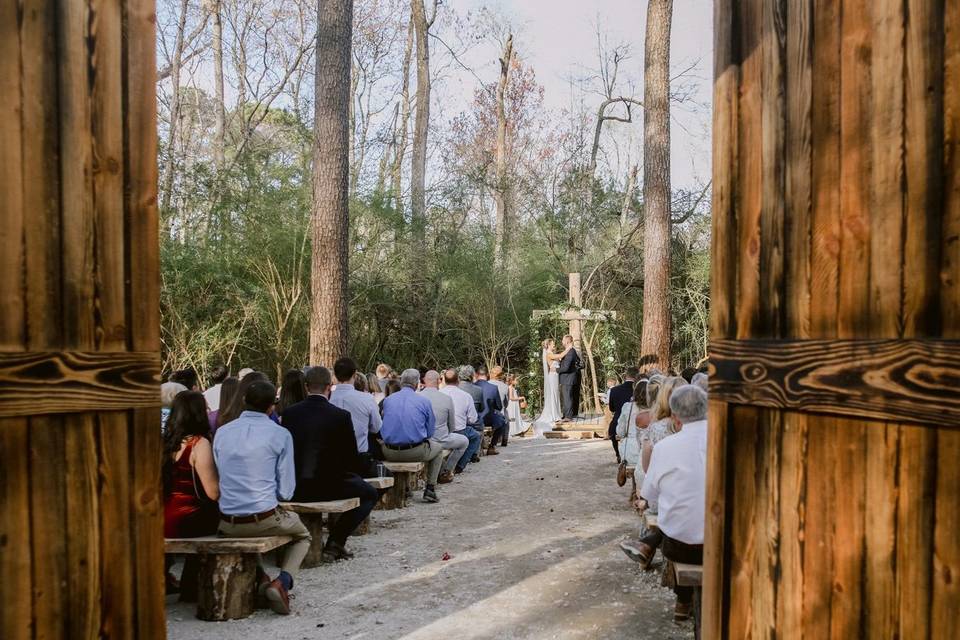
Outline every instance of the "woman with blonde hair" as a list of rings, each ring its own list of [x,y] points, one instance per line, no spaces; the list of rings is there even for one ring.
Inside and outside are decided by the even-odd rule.
[[[658,384],[655,399],[650,404],[650,417],[651,421],[643,436],[642,447],[642,467],[644,472],[648,469],[653,447],[662,439],[676,432],[670,407],[670,398],[676,388],[687,384],[683,377],[667,377]]]

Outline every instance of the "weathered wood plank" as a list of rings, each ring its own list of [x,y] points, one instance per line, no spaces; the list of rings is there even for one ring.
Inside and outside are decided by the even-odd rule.
[[[705,637],[725,638],[729,597],[726,587],[728,569],[730,565],[729,548],[730,543],[728,517],[729,510],[728,487],[728,470],[729,406],[711,397],[709,406],[708,425],[706,501],[704,539],[704,588],[702,629]]]
[[[292,541],[291,536],[269,536],[250,538],[235,538],[212,536],[191,538],[168,538],[164,540],[164,552],[182,554],[228,554],[265,553]]]
[[[387,469],[394,473],[417,473],[424,469],[424,463],[420,462],[384,462]]]
[[[375,478],[365,478],[364,480],[373,487],[377,489],[386,489],[392,487],[394,484],[394,479],[391,477],[379,477]]]
[[[0,574],[3,578],[0,582],[0,627],[6,640],[25,640],[32,637],[31,603],[31,555],[28,551],[33,543],[30,534],[30,507],[28,494],[23,488],[29,485],[28,457],[24,453],[28,448],[28,424],[25,418],[0,419],[0,451],[6,454],[0,468]]]
[[[806,412],[857,416],[941,426],[960,423],[960,340],[903,340],[889,339],[839,340],[716,340],[711,342],[710,396],[730,403],[792,409]]]
[[[130,462],[128,442],[128,412],[104,412],[97,416],[99,433],[100,521],[100,569],[103,599],[103,618],[101,625],[103,635],[108,638],[134,637],[134,618],[133,595],[130,587],[133,582],[134,566],[133,562],[117,562],[117,556],[133,559],[130,551],[132,544],[130,513]]]
[[[165,590],[164,575],[163,506],[159,460],[161,460],[161,439],[156,437],[160,422],[159,408],[133,410],[131,420],[130,448],[132,465],[130,494],[133,523],[133,547],[131,551],[135,566],[134,576],[137,636],[142,639],[165,638],[165,609],[157,604],[163,602]]]
[[[769,586],[760,584],[755,575],[755,562],[758,540],[757,530],[763,517],[757,508],[757,479],[760,471],[756,462],[756,450],[751,450],[749,456],[737,456],[737,468],[728,481],[728,495],[731,499],[729,521],[728,544],[729,562],[727,573],[731,593],[727,625],[727,636],[733,638],[749,638],[754,625],[753,597],[755,589],[764,589]],[[760,425],[758,408],[738,406],[732,408],[728,430],[730,451],[738,451],[750,445],[751,449]]]
[[[945,2],[944,38],[943,152],[944,158],[943,216],[941,246],[941,278],[940,303],[943,337],[960,338],[960,2]]]
[[[67,564],[68,568],[67,585],[67,613],[68,637],[85,638],[98,637],[101,621],[102,592],[100,570],[100,561],[99,486],[97,440],[97,429],[94,416],[89,414],[64,416],[66,459],[66,500]]]
[[[359,498],[348,498],[339,500],[316,502],[283,502],[280,506],[287,510],[297,513],[317,514],[334,513],[343,513],[359,507]]]
[[[780,453],[782,430],[782,414],[771,410],[758,410],[758,429],[754,440],[755,466],[755,507],[756,517],[753,574],[754,582],[751,607],[753,624],[750,638],[768,638],[776,635],[776,613],[780,595],[776,578],[779,572],[780,523],[778,517],[780,508],[779,477],[782,472]]]
[[[943,638],[960,638],[960,618],[957,614],[960,609],[960,549],[960,466],[960,431],[940,430],[938,434],[937,449],[937,465],[935,521],[933,564],[933,590],[931,620],[931,628],[935,630],[934,637]]]
[[[695,565],[672,562],[676,584],[682,586],[701,586],[703,567],[700,565]]]
[[[841,498],[837,493],[833,470],[836,464],[833,440],[837,431],[835,421],[832,417],[810,415],[807,419],[808,427],[806,502],[803,547],[802,619],[803,637],[816,638],[829,638],[831,629],[834,526],[834,516]]]
[[[0,353],[0,414],[5,416],[68,413],[84,411],[107,411],[143,407],[157,407],[159,403],[159,354],[149,352],[107,352],[68,351],[64,352],[24,352]]]
[[[896,629],[896,606],[897,490],[898,478],[895,472],[899,451],[899,427],[894,424],[867,425],[865,439],[866,446],[865,499],[868,506],[865,513],[865,560],[864,601],[865,637],[894,637]]]
[[[774,578],[777,600],[776,627],[782,637],[800,637],[802,628],[803,582],[803,562],[804,554],[807,470],[807,416],[794,412],[783,412],[783,427],[781,439],[779,486],[780,499],[778,516],[781,533],[779,548],[779,569]]]

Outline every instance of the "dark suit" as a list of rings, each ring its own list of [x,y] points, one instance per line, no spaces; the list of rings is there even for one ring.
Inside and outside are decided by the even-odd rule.
[[[474,425],[469,425],[474,427],[481,433],[487,409],[484,399],[483,391],[478,385],[471,382],[461,381],[458,385],[460,389],[465,391],[470,394],[474,401],[474,405],[478,416],[478,422]]]
[[[307,399],[287,408],[283,416],[283,426],[289,430],[293,438],[296,485],[293,500],[299,502],[327,501],[356,497],[360,499],[359,507],[343,514],[332,527],[329,538],[342,545],[346,539],[369,514],[379,499],[379,493],[359,475],[364,466],[358,452],[350,413],[331,404],[327,398],[319,395],[310,395]]]
[[[499,388],[487,380],[478,380],[475,384],[481,389],[485,411],[483,421],[484,426],[489,426],[493,428],[493,437],[491,441],[491,448],[496,442],[501,442],[508,425],[508,423],[503,413],[503,405]]]
[[[563,418],[572,419],[579,413],[581,379],[580,358],[575,348],[571,347],[563,357],[560,362],[558,370],[562,404]]]
[[[608,434],[613,444],[618,463],[620,461],[620,455],[616,437],[616,428],[620,415],[625,404],[631,400],[634,387],[634,382],[628,380],[610,389],[608,395],[608,405],[613,415],[612,420],[608,428]]]

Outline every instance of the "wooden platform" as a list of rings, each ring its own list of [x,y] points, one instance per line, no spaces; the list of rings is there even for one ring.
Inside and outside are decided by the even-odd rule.
[[[597,437],[595,432],[592,430],[557,430],[553,431],[544,432],[544,437],[550,439],[593,439]]]
[[[604,438],[607,437],[609,420],[602,415],[593,414],[579,417],[570,422],[555,423],[553,427],[553,431],[543,433],[547,438],[574,439]],[[574,433],[580,435],[570,438],[564,438],[563,436],[551,435],[559,433]],[[591,434],[588,436],[584,434]]]

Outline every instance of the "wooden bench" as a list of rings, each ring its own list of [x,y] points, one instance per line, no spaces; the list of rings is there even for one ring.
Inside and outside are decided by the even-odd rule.
[[[672,566],[674,580],[676,585],[681,586],[693,587],[693,598],[692,615],[694,623],[695,639],[699,640],[701,627],[702,574],[703,569],[702,565],[687,564],[668,561],[668,565]]]
[[[310,532],[312,537],[310,548],[301,565],[302,568],[311,568],[319,565],[322,560],[322,551],[325,543],[324,534],[324,515],[344,513],[360,506],[359,498],[349,498],[341,500],[305,503],[301,502],[294,502],[280,503],[283,508],[298,514],[301,520]]]
[[[378,477],[374,478],[365,478],[366,482],[379,491],[382,491],[393,487],[395,482],[393,477],[385,477],[381,478]],[[368,515],[354,531],[352,535],[355,536],[367,535],[370,530],[370,516]],[[331,526],[339,516],[336,514],[331,514],[328,518]]]
[[[643,513],[642,517],[647,528],[648,529],[658,529],[658,517],[656,513],[651,513],[649,509]]]
[[[217,621],[244,618],[252,614],[255,607],[256,571],[259,554],[268,552],[290,542],[292,538],[288,536],[275,536],[251,538],[208,537],[165,539],[164,553],[198,555],[199,565],[196,617],[202,620]]]
[[[394,483],[383,496],[375,508],[385,510],[399,509],[407,506],[407,492],[415,490],[418,474],[422,473],[425,467],[423,462],[384,462],[385,466],[390,470],[393,475]]]
[[[487,455],[486,452],[490,447],[492,443],[493,433],[493,427],[485,426],[482,432],[482,439],[480,448],[478,454],[482,457]]]

